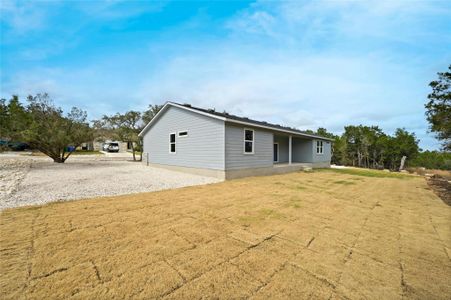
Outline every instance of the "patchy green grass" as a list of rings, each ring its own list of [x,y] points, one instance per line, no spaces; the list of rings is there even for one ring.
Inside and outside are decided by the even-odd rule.
[[[105,155],[99,151],[93,151],[81,150],[77,150],[70,155]]]
[[[332,183],[346,185],[352,185],[356,183],[354,182],[343,180],[337,180],[339,181],[335,181]]]
[[[359,177],[351,177],[353,178],[349,178],[349,180],[358,181],[363,181],[366,179]]]
[[[341,174],[346,174],[351,175],[368,177],[377,178],[390,178],[405,179],[409,179],[414,178],[410,175],[405,174],[385,171],[365,169],[350,168],[348,169],[338,169],[328,168],[326,169],[318,169],[314,171],[319,172],[331,172]]]
[[[300,198],[296,197],[293,197],[287,202],[286,207],[297,208],[301,208],[301,204],[302,200]]]
[[[294,188],[298,190],[303,190],[307,189],[305,186],[301,185],[296,185]]]
[[[285,215],[279,212],[272,209],[262,208],[264,209],[260,209],[249,215],[239,217],[240,221],[246,224],[264,221],[266,219],[274,219],[279,220],[285,218]]]

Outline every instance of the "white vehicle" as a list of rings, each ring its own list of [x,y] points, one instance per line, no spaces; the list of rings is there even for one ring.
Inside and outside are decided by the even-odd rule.
[[[105,142],[103,146],[103,151],[110,152],[119,152],[119,143],[115,142]]]

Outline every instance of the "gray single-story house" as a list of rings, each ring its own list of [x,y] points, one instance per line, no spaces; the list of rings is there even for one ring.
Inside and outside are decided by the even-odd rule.
[[[331,153],[331,140],[326,138],[306,133],[296,129],[240,117],[225,113],[194,107],[190,105],[167,102],[154,118],[149,122],[139,135],[143,138],[143,161],[148,165],[227,179],[249,176],[276,174],[299,170],[306,168],[330,167]]]

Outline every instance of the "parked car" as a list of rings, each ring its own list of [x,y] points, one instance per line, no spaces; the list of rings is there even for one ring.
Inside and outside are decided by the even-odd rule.
[[[10,141],[0,140],[0,146],[4,148],[7,148],[14,151],[23,151],[30,148],[28,144],[21,142],[16,142]]]
[[[119,152],[119,143],[115,142],[108,142],[103,145],[103,150],[109,152]]]

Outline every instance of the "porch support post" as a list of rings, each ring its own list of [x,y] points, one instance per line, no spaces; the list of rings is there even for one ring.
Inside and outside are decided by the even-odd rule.
[[[292,162],[292,137],[290,134],[289,139],[289,163],[291,166]]]

